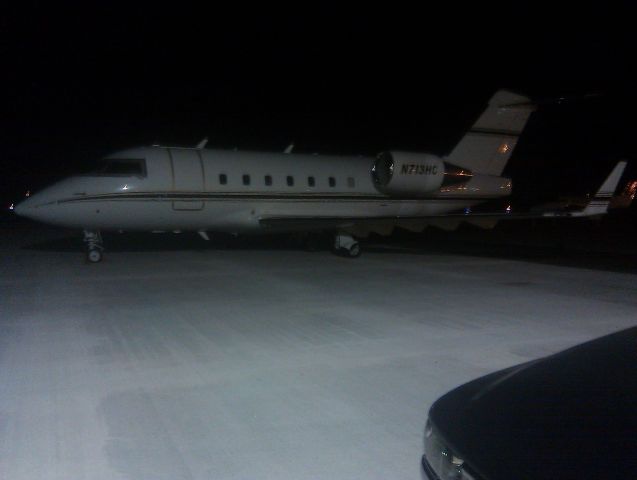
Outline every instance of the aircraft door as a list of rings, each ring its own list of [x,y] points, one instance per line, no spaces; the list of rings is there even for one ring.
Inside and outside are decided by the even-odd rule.
[[[181,198],[173,200],[173,210],[202,210],[204,207],[204,201],[194,196],[193,193],[202,193],[204,190],[203,167],[202,159],[199,150],[189,149],[169,149],[173,175],[173,191]]]

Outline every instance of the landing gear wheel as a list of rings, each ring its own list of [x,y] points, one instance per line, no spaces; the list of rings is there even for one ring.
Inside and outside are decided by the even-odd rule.
[[[344,249],[348,257],[352,258],[356,258],[360,256],[362,251],[361,250],[360,244],[358,242],[354,242],[348,249]]]
[[[345,257],[352,258],[356,258],[360,256],[362,252],[361,246],[351,235],[344,233],[337,233],[334,238],[333,251],[337,254]]]
[[[102,259],[102,254],[101,250],[97,249],[89,249],[87,253],[87,260],[91,263],[97,263],[101,261]]]
[[[103,243],[101,235],[99,231],[94,231],[84,230],[84,241],[87,246],[87,261],[90,263],[99,263],[102,259]]]

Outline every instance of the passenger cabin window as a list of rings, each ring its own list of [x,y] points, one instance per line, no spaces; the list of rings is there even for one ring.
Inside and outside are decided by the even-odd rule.
[[[355,188],[355,179],[352,177],[348,177],[347,180],[347,184],[348,188]]]
[[[336,185],[336,181],[334,177],[329,177],[329,186],[331,187],[335,187]]]
[[[222,185],[226,185],[227,183],[227,175],[225,174],[219,174],[219,183]]]
[[[309,176],[308,179],[308,186],[310,187],[314,187],[315,185],[315,178],[313,176]]]
[[[95,168],[94,167],[87,175],[110,176],[133,176],[146,177],[146,166],[145,159],[132,159],[126,158],[124,159],[114,158],[100,160]]]
[[[267,186],[271,186],[272,184],[272,176],[270,175],[266,175],[265,178],[265,185]]]
[[[291,176],[287,176],[287,180],[286,178],[287,184],[289,186],[293,186],[294,184],[294,178]]]
[[[242,178],[243,182],[243,185],[250,185],[250,175],[244,174]]]

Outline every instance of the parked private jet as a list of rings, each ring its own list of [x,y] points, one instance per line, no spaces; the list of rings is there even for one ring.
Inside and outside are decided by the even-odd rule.
[[[216,232],[240,233],[257,232],[309,232],[328,231],[333,234],[335,250],[351,257],[359,256],[361,248],[357,240],[372,232],[387,234],[396,226],[420,231],[429,225],[452,229],[464,221],[487,227],[511,215],[474,215],[469,213],[474,205],[511,194],[512,180],[501,175],[534,108],[528,98],[502,89],[494,94],[485,110],[448,156],[442,158],[431,154],[400,151],[381,152],[377,157],[356,157],[291,154],[291,147],[280,153],[229,151],[207,149],[205,140],[194,148],[157,146],[134,148],[114,153],[97,162],[91,173],[70,177],[32,195],[15,207],[15,213],[43,222],[83,230],[90,262],[99,262],[102,258],[103,246],[100,230],[144,231],[196,231],[205,239]],[[597,203],[592,212],[584,209],[578,215],[597,215],[607,211]]]

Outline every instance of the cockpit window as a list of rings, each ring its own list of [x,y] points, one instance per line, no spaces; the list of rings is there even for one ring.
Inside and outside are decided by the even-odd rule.
[[[116,158],[101,159],[97,164],[87,175],[96,176],[146,176],[146,165],[144,159]]]

